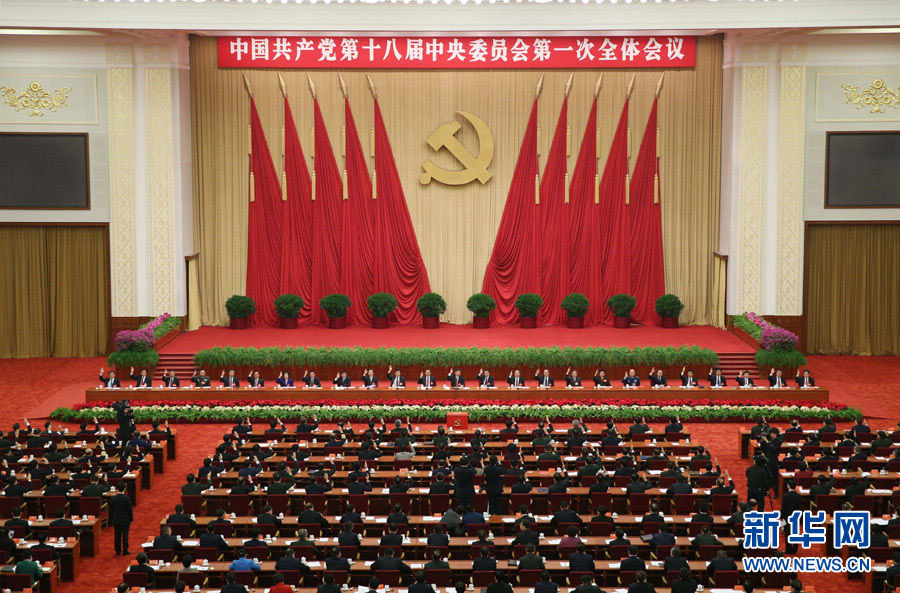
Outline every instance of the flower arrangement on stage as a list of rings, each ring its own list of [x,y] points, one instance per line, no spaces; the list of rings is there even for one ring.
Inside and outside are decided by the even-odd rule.
[[[517,366],[582,367],[678,366],[691,365],[708,366],[718,364],[718,355],[712,350],[693,345],[680,347],[608,348],[539,347],[519,348],[356,348],[305,347],[288,348],[218,347],[202,350],[195,354],[194,361],[197,366],[206,368],[261,367],[285,368],[290,367],[316,367],[397,366],[416,366],[429,365],[439,367],[478,365],[509,368]]]
[[[806,364],[806,358],[796,349],[800,340],[795,333],[770,323],[762,317],[752,312],[746,312],[742,315],[736,315],[731,318],[734,326],[746,332],[758,342],[761,348],[756,354],[756,362],[762,368],[798,368]]]
[[[158,363],[159,355],[154,349],[155,342],[178,327],[181,322],[181,318],[172,316],[168,313],[164,313],[141,326],[138,330],[123,330],[116,333],[115,340],[116,351],[108,356],[107,362],[111,367],[126,368],[132,366],[142,368],[153,367]]]
[[[281,400],[241,400],[217,402],[193,402],[185,400],[132,401],[135,420],[141,422],[164,420],[187,422],[232,422],[246,418],[294,420],[314,414],[321,420],[351,419],[360,420],[382,417],[408,417],[423,421],[443,421],[448,412],[468,412],[473,421],[501,420],[513,416],[519,418],[590,418],[600,420],[629,420],[642,416],[649,420],[665,420],[676,415],[685,421],[744,421],[762,416],[770,420],[812,420],[829,416],[837,420],[849,420],[861,416],[859,411],[842,404],[819,402],[737,400],[726,403],[690,399],[656,400],[608,399],[586,404],[579,398],[554,398],[527,404],[500,404],[487,398],[439,398],[411,403],[400,397],[375,404],[363,398],[330,404]],[[109,401],[98,401],[55,410],[50,418],[66,421],[90,420],[95,417],[102,421],[115,420],[116,413]]]
[[[168,313],[164,313],[141,326],[141,329],[148,329],[152,330],[156,341],[159,340],[172,331],[174,331],[181,323],[181,318],[176,316],[172,316]]]

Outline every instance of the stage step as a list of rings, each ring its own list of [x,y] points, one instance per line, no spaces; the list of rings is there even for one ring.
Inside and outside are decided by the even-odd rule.
[[[741,371],[748,370],[752,379],[757,380],[759,376],[754,353],[750,352],[742,352],[738,353],[730,352],[725,353],[718,353],[720,364],[719,364],[727,378],[731,380]]]
[[[188,379],[192,374],[195,368],[193,361],[193,353],[162,353],[154,376],[154,380],[161,380],[164,371],[169,370],[174,370],[177,376],[183,380]]]

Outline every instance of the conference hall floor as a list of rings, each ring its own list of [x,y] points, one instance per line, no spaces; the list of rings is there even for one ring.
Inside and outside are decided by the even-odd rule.
[[[26,416],[33,424],[46,417],[56,407],[82,402],[85,388],[95,385],[97,372],[104,362],[101,358],[87,359],[0,359],[0,416],[4,429]],[[900,357],[814,356],[808,361],[819,383],[830,390],[832,400],[858,408],[865,414],[873,428],[892,427],[900,420],[900,373]],[[131,529],[132,551],[139,549],[139,543],[156,534],[158,522],[179,500],[178,493],[187,473],[194,470],[220,439],[226,426],[221,424],[178,425],[178,463],[168,465],[166,473],[156,479],[152,489],[144,495],[135,510],[135,521]],[[119,582],[121,573],[132,560],[113,555],[112,529],[103,531],[100,556],[82,559],[80,579],[72,583],[62,583],[58,593],[106,593]],[[745,493],[744,471],[749,463],[738,455],[738,423],[709,424],[688,422],[685,429],[697,435],[696,442],[707,445],[724,470],[728,470],[735,481],[739,493]],[[819,593],[863,593],[862,581],[851,581],[841,575],[804,575],[803,582]],[[807,555],[823,555],[823,550],[814,548]]]

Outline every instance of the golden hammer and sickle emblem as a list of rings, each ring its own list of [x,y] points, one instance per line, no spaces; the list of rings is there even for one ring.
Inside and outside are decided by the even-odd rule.
[[[456,113],[466,119],[473,127],[478,137],[480,151],[474,156],[455,136],[461,127],[460,123],[454,120],[440,124],[428,138],[426,142],[435,152],[445,147],[465,168],[460,170],[449,170],[439,167],[430,160],[426,160],[422,166],[424,171],[419,178],[420,183],[424,185],[429,184],[433,179],[447,185],[464,185],[477,179],[483,185],[493,176],[488,170],[494,154],[494,146],[493,137],[490,130],[483,120],[471,113],[460,111]]]

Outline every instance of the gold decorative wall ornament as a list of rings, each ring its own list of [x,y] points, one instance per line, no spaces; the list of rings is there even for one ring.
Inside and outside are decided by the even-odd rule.
[[[896,92],[885,84],[882,78],[877,78],[866,88],[861,90],[857,85],[845,84],[841,85],[847,98],[846,102],[855,105],[857,109],[861,109],[865,107],[869,108],[869,112],[873,114],[885,112],[885,107],[890,107],[895,109],[900,107],[900,86]]]
[[[433,180],[448,185],[465,185],[477,179],[481,184],[485,184],[492,176],[488,169],[494,156],[494,141],[491,131],[482,119],[468,112],[458,111],[457,114],[469,121],[478,136],[479,148],[477,155],[468,150],[454,135],[462,128],[460,123],[454,120],[440,124],[425,141],[435,151],[445,148],[465,167],[460,170],[447,170],[426,159],[422,166],[424,171],[419,178],[420,184],[427,185]]]
[[[45,111],[57,112],[61,107],[67,107],[68,96],[72,89],[71,87],[66,87],[56,90],[53,94],[43,89],[40,82],[32,81],[23,92],[18,92],[14,89],[4,86],[0,87],[0,94],[3,98],[3,103],[11,107],[16,111],[31,110],[27,115],[34,117],[42,117]]]

